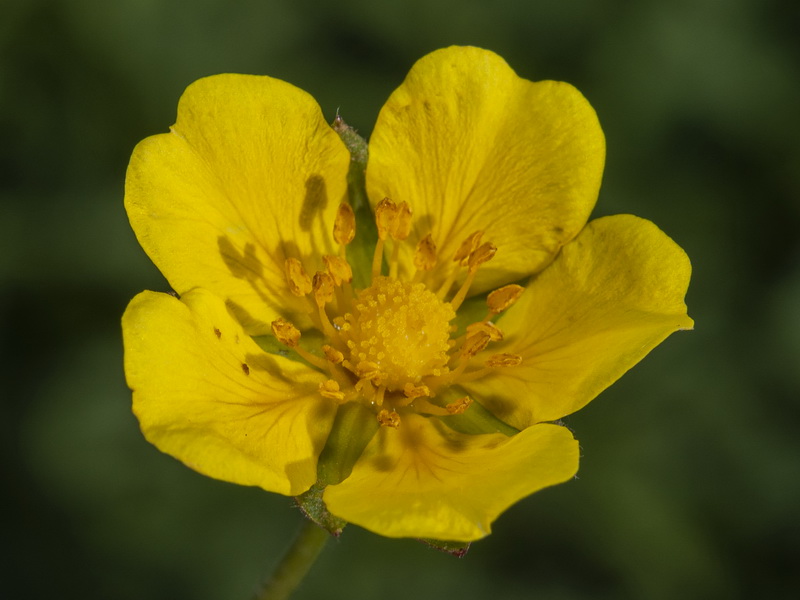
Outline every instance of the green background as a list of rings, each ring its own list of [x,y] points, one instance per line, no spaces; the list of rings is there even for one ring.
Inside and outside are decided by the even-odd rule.
[[[0,310],[2,314],[0,453],[3,491],[0,594],[10,598],[155,599],[247,599],[276,560],[302,519],[289,499],[204,478],[148,445],[139,433],[123,378],[119,320],[127,301],[142,289],[166,290],[166,283],[137,245],[122,207],[124,172],[134,143],[173,124],[178,97],[188,83],[217,72],[261,73],[283,78],[315,95],[329,120],[337,111],[367,135],[384,100],[423,53],[452,44],[472,44],[498,51],[523,78],[567,80],[580,88],[597,110],[608,141],[607,168],[596,214],[632,213],[652,220],[688,251],[695,269],[687,300],[697,331],[674,335],[592,404],[566,421],[583,444],[580,478],[517,503],[496,522],[494,533],[459,561],[409,540],[386,540],[354,527],[327,548],[297,598],[619,599],[796,598],[800,592],[800,441],[800,35],[800,5],[792,0],[483,1],[471,0],[346,1],[4,0],[0,25]]]

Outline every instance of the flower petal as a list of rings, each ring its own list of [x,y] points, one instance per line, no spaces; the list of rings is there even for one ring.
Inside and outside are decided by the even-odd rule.
[[[566,428],[548,424],[536,425],[512,437],[500,434],[468,435],[455,432],[436,420],[412,414],[404,416],[398,429],[382,428],[355,466],[351,475],[340,484],[325,488],[324,499],[329,510],[337,516],[384,536],[429,538],[456,541],[472,541],[488,535],[493,521],[512,504],[535,491],[570,479],[577,470],[579,453],[577,442]]]
[[[651,222],[629,215],[618,215],[591,221],[576,239],[565,247],[553,263],[533,281],[520,299],[498,323],[506,335],[505,341],[492,348],[490,352],[511,352],[524,357],[521,365],[499,371],[497,375],[467,383],[463,387],[500,418],[519,429],[537,422],[556,420],[581,408],[633,366],[674,331],[694,327],[684,302],[692,267],[684,251]],[[475,359],[487,358],[490,353],[486,352]]]
[[[317,104],[307,93],[279,80],[260,76],[220,75],[199,80],[187,88],[179,103],[177,123],[170,132],[145,139],[135,148],[127,173],[125,203],[132,226],[143,248],[179,294],[195,287],[204,287],[233,304],[250,334],[264,334],[276,316],[294,317],[286,308],[299,304],[285,284],[284,258],[299,257],[310,272],[323,268],[320,255],[333,252],[332,225],[338,205],[345,195],[349,154],[334,131],[327,125]]]
[[[464,239],[475,230],[485,230],[487,238],[499,247],[495,259],[479,272],[472,291],[481,291],[535,273],[549,263],[562,245],[574,237],[584,225],[597,199],[605,157],[605,142],[595,112],[581,94],[569,84],[551,81],[533,82],[522,79],[495,53],[471,47],[452,47],[431,53],[416,63],[403,83],[390,97],[380,113],[371,139],[366,186],[373,204],[385,197],[408,202],[415,212],[413,242],[431,233],[443,260],[432,274],[438,281],[453,267],[450,258]],[[403,256],[407,270],[413,268],[411,254]]]
[[[131,301],[123,318],[126,378],[133,392],[133,408],[146,438],[157,447],[205,475],[238,484],[259,486],[267,490],[287,495],[297,495],[310,487],[316,479],[316,463],[333,421],[334,406],[317,393],[317,385],[324,377],[304,365],[261,351],[229,314],[221,300],[203,290],[188,291],[180,300],[166,294],[143,292]]]

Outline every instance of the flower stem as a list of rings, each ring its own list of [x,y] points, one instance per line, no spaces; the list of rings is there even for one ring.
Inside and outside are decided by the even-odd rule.
[[[293,542],[256,598],[256,600],[283,600],[287,599],[304,578],[319,555],[327,540],[331,537],[329,533],[309,520],[304,520],[304,523]]]

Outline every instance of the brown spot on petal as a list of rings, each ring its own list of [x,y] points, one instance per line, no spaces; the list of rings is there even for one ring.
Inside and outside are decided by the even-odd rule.
[[[250,370],[249,366],[245,363],[240,364],[245,375],[249,375],[250,374]]]

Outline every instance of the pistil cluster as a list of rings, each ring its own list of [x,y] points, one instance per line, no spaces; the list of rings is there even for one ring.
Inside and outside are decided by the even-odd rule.
[[[349,204],[339,205],[333,229],[333,238],[339,246],[339,256],[322,256],[323,269],[310,276],[296,257],[285,260],[286,282],[291,293],[306,300],[313,324],[326,338],[318,353],[300,345],[301,333],[294,325],[281,318],[270,324],[275,337],[330,377],[319,385],[319,394],[338,403],[357,401],[373,407],[380,425],[398,428],[404,413],[409,411],[440,416],[464,413],[473,401],[467,396],[447,403],[441,399],[443,391],[453,385],[488,375],[495,369],[515,367],[523,361],[520,355],[505,353],[493,354],[480,366],[473,358],[491,343],[503,340],[503,333],[491,320],[519,299],[524,288],[514,284],[504,286],[487,295],[487,315],[482,320],[469,325],[463,335],[453,338],[456,328],[451,324],[466,296],[480,266],[492,259],[497,251],[495,244],[483,241],[483,231],[477,231],[466,237],[451,258],[457,265],[435,291],[429,287],[429,273],[440,259],[435,242],[429,233],[418,242],[414,255],[415,273],[405,279],[398,276],[400,245],[406,242],[411,230],[412,212],[406,201],[398,204],[385,197],[376,207],[375,215],[378,237],[372,261],[370,286],[360,290],[352,289],[353,271],[347,259],[347,247],[355,238],[355,216]],[[451,292],[461,269],[468,271],[463,283]],[[384,261],[388,262],[388,274],[384,275]]]

